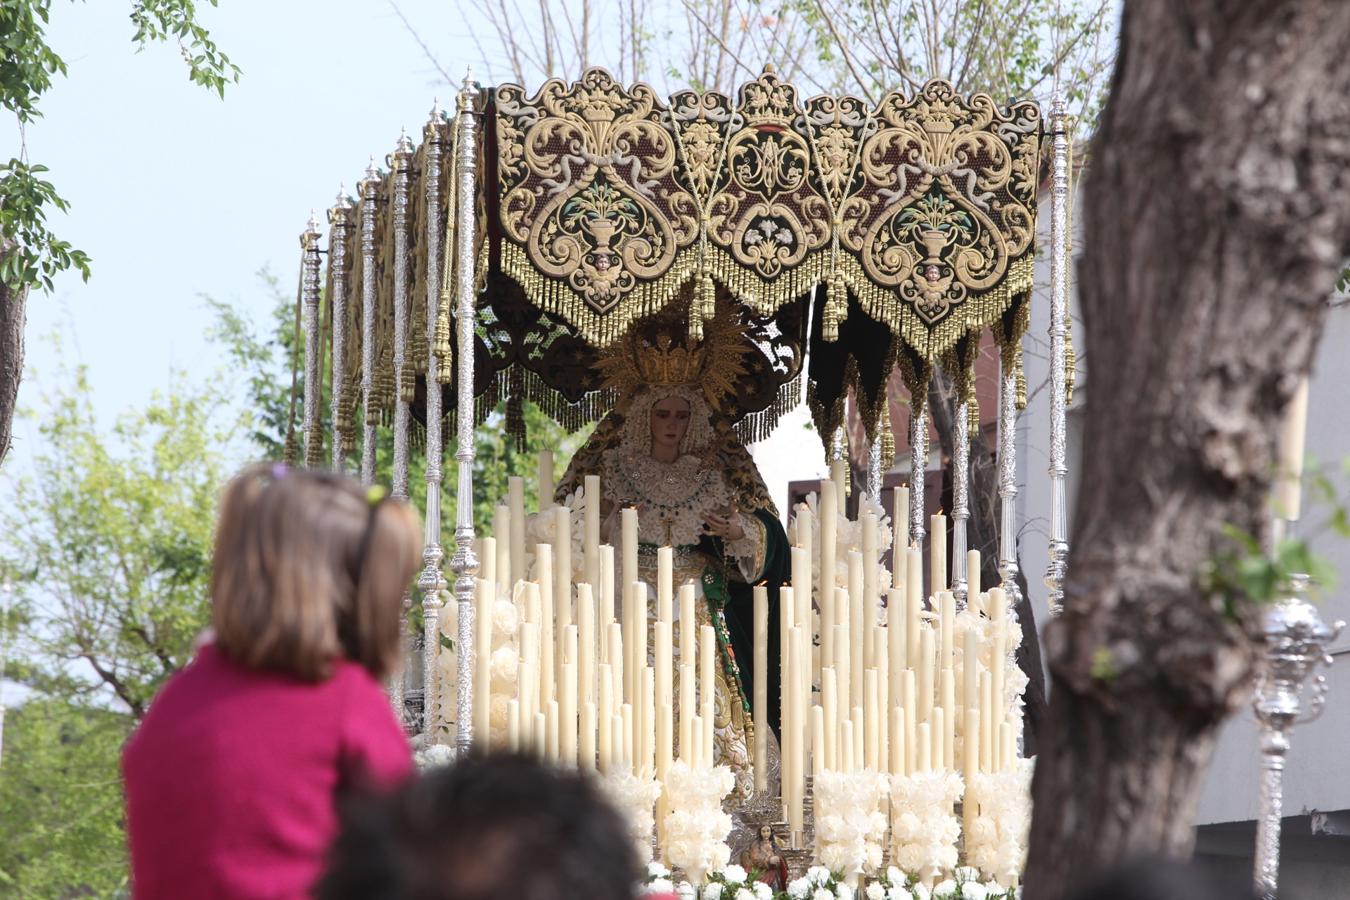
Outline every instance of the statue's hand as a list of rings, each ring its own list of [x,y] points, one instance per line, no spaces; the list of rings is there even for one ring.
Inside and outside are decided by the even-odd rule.
[[[708,514],[705,524],[705,532],[728,541],[744,539],[745,533],[738,511],[734,508],[725,516],[714,512]]]

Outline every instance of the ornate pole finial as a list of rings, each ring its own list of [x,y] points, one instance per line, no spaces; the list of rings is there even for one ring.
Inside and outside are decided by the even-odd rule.
[[[1261,731],[1262,769],[1253,884],[1261,900],[1276,900],[1278,885],[1280,833],[1283,807],[1283,771],[1290,742],[1288,733],[1294,726],[1317,718],[1322,711],[1327,686],[1325,676],[1319,673],[1311,679],[1311,694],[1306,711],[1301,704],[1303,684],[1319,665],[1329,666],[1333,660],[1326,650],[1346,626],[1342,620],[1327,626],[1307,598],[1309,579],[1307,575],[1293,575],[1286,594],[1263,611],[1255,638],[1261,644],[1262,656],[1253,706]]]
[[[370,155],[368,165],[364,173],[363,180],[368,181],[373,181],[379,179],[379,169],[376,163],[374,155]]]

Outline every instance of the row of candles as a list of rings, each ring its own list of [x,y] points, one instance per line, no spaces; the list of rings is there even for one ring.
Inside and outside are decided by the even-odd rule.
[[[883,590],[882,555],[891,541],[874,505],[863,504],[858,548],[840,547],[837,536],[842,517],[843,471],[836,465],[815,503],[798,505],[792,522],[791,581],[780,589],[782,801],[796,844],[801,845],[807,772],[868,769],[897,775],[948,768],[966,774],[1003,770],[1016,760],[1020,715],[1007,687],[1009,651],[1017,641],[1001,588],[980,592],[978,551],[968,557],[970,608],[960,617],[946,581],[945,516],[931,518],[933,592],[924,591],[921,551],[911,546],[893,553],[891,586]],[[571,509],[549,506],[538,514],[553,517],[553,542],[526,547],[527,522],[522,479],[510,478],[507,503],[495,509],[494,536],[482,540],[483,568],[477,595],[477,647],[493,647],[493,603],[509,595],[520,622],[514,649],[515,669],[497,742],[571,765],[610,771],[617,768],[662,779],[676,757],[695,767],[714,765],[715,684],[719,657],[713,626],[697,623],[695,586],[674,584],[672,549],[658,549],[654,617],[648,622],[648,586],[626,574],[638,572],[637,515],[631,508],[620,511],[619,571],[613,546],[600,543],[600,479],[588,475],[582,496],[582,560],[574,574]],[[757,791],[767,791],[769,598],[764,586],[754,588],[753,758]],[[492,653],[478,653],[473,702],[475,734],[492,741]],[[539,463],[540,497],[552,495],[552,458],[545,454]],[[898,488],[893,523],[906,522],[907,490]]]

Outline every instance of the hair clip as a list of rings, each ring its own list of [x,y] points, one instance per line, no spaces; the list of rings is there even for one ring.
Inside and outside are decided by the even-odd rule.
[[[370,485],[366,491],[366,501],[372,507],[377,505],[385,499],[388,493],[385,487],[381,485]]]
[[[277,462],[272,465],[270,469],[270,473],[273,480],[278,480],[286,476],[290,470],[288,465],[283,462]]]

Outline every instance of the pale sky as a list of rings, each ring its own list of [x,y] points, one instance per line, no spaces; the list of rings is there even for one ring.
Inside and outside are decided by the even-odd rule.
[[[40,375],[54,371],[55,353],[41,337],[56,328],[73,329],[80,360],[90,367],[101,414],[142,403],[153,388],[165,386],[171,366],[198,374],[224,362],[203,337],[212,319],[199,295],[242,302],[260,321],[271,305],[255,273],[267,265],[291,291],[298,267],[298,238],[313,207],[323,214],[344,182],[351,191],[372,153],[381,163],[405,126],[416,139],[437,95],[452,106],[453,96],[387,3],[376,0],[221,0],[220,8],[197,7],[220,47],[244,70],[239,83],[228,88],[224,100],[190,82],[176,46],[152,46],[138,56],[132,46],[127,2],[54,3],[49,39],[71,69],[41,101],[46,117],[28,128],[29,160],[46,164],[60,193],[73,204],[69,215],[53,214],[52,228],[93,257],[93,276],[87,285],[71,273],[57,279],[55,293],[30,297],[28,362]],[[474,56],[458,5],[434,0],[402,0],[401,7],[445,61],[455,61],[457,78]],[[36,386],[21,388],[20,403],[37,403]],[[17,443],[29,441],[31,431],[20,426]]]

